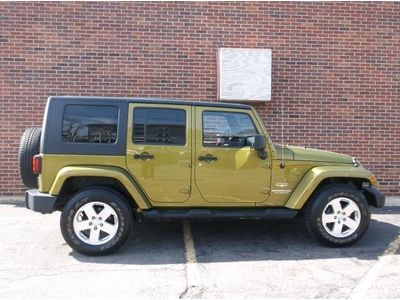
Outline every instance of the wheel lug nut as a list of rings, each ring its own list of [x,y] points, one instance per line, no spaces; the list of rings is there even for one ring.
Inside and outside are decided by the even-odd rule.
[[[103,227],[103,224],[101,222],[100,227]]]
[[[94,224],[91,222],[89,222],[89,226],[92,226]]]
[[[345,215],[347,213],[344,212],[341,214]]]
[[[346,218],[343,218],[343,221],[346,221]]]
[[[95,225],[94,230],[97,230],[97,227]]]
[[[98,218],[101,222],[102,218],[101,217]]]
[[[337,214],[340,214],[340,211],[338,211]]]
[[[93,220],[96,218],[93,216],[92,219]]]
[[[336,215],[334,218],[335,219],[337,219]]]

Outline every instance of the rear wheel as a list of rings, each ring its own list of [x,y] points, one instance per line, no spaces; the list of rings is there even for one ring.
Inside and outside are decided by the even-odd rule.
[[[131,228],[133,219],[132,212],[129,206],[125,201],[122,195],[109,189],[95,188],[90,188],[76,194],[66,205],[63,210],[60,221],[60,225],[63,237],[70,247],[79,252],[86,255],[101,255],[108,254],[115,251],[123,245],[127,239]]]
[[[338,184],[329,187],[323,190],[315,196],[307,207],[305,213],[306,224],[308,229],[318,240],[327,245],[332,246],[347,246],[359,240],[365,233],[368,227],[370,220],[370,215],[369,206],[363,194],[356,189],[344,184]]]
[[[37,179],[38,175],[33,173],[32,168],[32,160],[35,155],[39,154],[40,150],[41,127],[34,127],[32,128],[28,128],[23,134],[20,141],[19,153],[18,155],[20,175],[23,183],[27,188],[37,188],[38,184]]]

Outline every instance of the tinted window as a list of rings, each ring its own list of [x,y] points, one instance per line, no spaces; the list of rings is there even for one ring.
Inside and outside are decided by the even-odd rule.
[[[134,115],[133,138],[133,143],[161,144],[184,145],[186,142],[186,113],[184,110],[172,109],[144,108],[134,108]]]
[[[70,143],[101,143],[112,144],[116,142],[117,138],[118,107],[113,106],[103,106],[81,105],[67,105],[64,110],[62,134],[62,141]]]
[[[249,115],[244,113],[219,112],[213,111],[209,111],[207,112],[203,112],[203,145],[206,146],[235,147],[242,147],[247,145],[247,137],[253,136],[258,133]]]

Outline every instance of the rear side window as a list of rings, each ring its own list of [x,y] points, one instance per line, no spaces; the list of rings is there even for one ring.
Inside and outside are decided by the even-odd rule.
[[[132,139],[134,143],[141,144],[156,144],[179,145],[185,145],[186,141],[186,114],[185,110],[175,109],[145,108],[134,108],[133,131],[133,135]]]
[[[245,113],[226,112],[214,111],[205,111],[203,114],[203,146],[220,147],[243,147],[247,145],[247,138],[256,135],[258,132],[249,115]]]
[[[76,105],[66,105],[64,111],[63,118],[62,137],[62,141],[68,143],[89,143],[112,144],[116,143],[117,139],[117,129],[119,109],[115,106]]]

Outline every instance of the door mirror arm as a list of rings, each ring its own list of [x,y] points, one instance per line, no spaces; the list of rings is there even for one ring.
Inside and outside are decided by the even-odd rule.
[[[267,157],[268,156],[266,151],[265,150],[265,149],[261,150],[258,150],[258,155],[260,159],[265,160]]]

